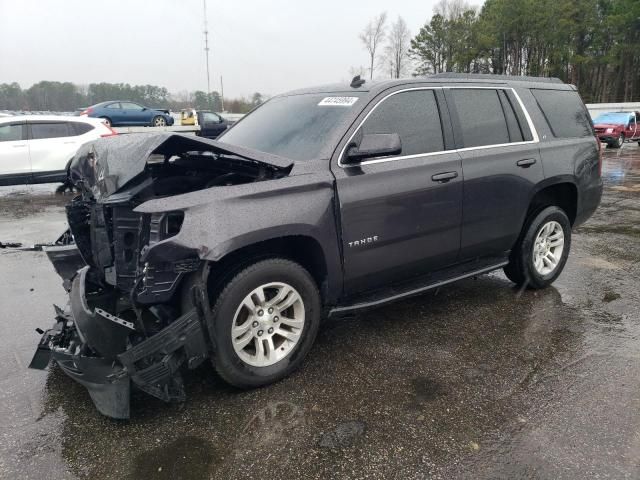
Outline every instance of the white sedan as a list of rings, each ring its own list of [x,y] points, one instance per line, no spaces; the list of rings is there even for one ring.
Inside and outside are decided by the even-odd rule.
[[[12,185],[34,183],[65,182],[68,164],[82,144],[101,137],[116,135],[116,133],[99,119],[80,117],[41,115],[20,115],[0,118],[0,185]]]

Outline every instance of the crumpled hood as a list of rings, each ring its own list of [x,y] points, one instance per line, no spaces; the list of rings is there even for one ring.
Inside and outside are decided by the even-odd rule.
[[[236,156],[242,161],[260,163],[278,169],[289,169],[294,164],[291,160],[271,154],[194,136],[174,133],[141,133],[137,134],[127,134],[95,140],[80,147],[70,165],[70,180],[75,185],[81,183],[86,187],[90,188],[95,198],[104,197],[111,195],[144,170],[149,156],[153,154],[164,155],[176,155],[187,152],[211,152]]]

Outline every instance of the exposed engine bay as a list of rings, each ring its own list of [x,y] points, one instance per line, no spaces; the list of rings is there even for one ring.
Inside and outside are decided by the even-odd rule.
[[[206,287],[207,267],[202,250],[171,243],[171,239],[180,233],[185,217],[184,210],[141,212],[135,209],[151,200],[174,197],[194,192],[254,183],[285,177],[290,169],[290,162],[277,157],[262,159],[270,156],[209,140],[173,134],[148,135],[144,134],[103,140],[83,146],[70,165],[70,179],[80,192],[66,208],[70,235],[65,235],[66,244],[45,249],[69,294],[69,305],[65,309],[56,307],[56,325],[44,333],[30,367],[45,368],[51,359],[56,360],[66,373],[87,387],[98,410],[112,418],[129,418],[129,390],[131,385],[165,401],[183,400],[185,396],[180,371],[181,367],[194,368],[207,358],[209,350],[206,317],[209,311]]]

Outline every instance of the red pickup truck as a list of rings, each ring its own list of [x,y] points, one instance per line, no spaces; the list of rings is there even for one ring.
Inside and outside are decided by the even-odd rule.
[[[609,147],[620,148],[625,141],[637,141],[640,146],[640,112],[607,112],[599,115],[593,120],[596,133],[601,142],[607,143]]]

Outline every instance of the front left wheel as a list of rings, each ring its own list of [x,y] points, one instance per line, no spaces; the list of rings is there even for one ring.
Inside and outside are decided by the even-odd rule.
[[[155,116],[152,121],[152,125],[156,127],[163,127],[167,125],[167,123],[166,119],[162,116],[158,115],[159,116]]]
[[[286,259],[274,258],[257,262],[236,274],[221,291],[212,310],[212,323],[208,325],[210,336],[214,345],[212,361],[216,370],[225,381],[240,388],[258,387],[280,380],[295,370],[301,363],[309,351],[315,339],[320,321],[321,309],[320,294],[313,278],[301,265]]]
[[[625,139],[625,137],[623,133],[621,133],[613,144],[613,147],[616,148],[620,148],[623,146]]]

